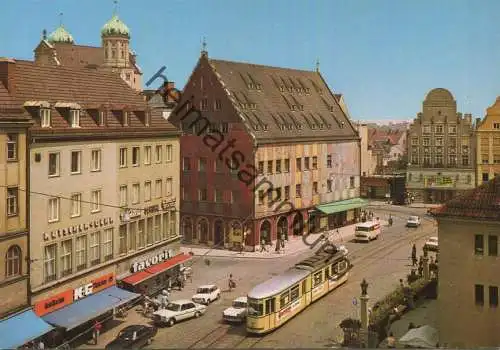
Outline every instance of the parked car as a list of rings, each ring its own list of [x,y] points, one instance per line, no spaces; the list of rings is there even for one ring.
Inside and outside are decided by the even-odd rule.
[[[160,326],[167,325],[170,327],[179,321],[188,319],[193,318],[197,318],[203,315],[207,308],[205,305],[198,304],[192,301],[188,300],[178,300],[169,303],[166,307],[158,310],[153,313],[153,320],[155,324]]]
[[[438,251],[438,237],[434,237],[436,236],[432,237],[431,237],[425,242],[424,247],[426,249],[430,251]]]
[[[207,305],[214,301],[218,300],[220,298],[221,290],[215,285],[205,285],[198,287],[198,288],[195,295],[193,295],[192,300],[196,303]]]
[[[130,325],[121,330],[117,337],[111,342],[106,345],[105,349],[109,350],[114,349],[134,349],[139,348],[151,343],[153,339],[157,333],[157,329],[154,327],[143,325]]]
[[[419,216],[410,216],[407,221],[406,227],[416,227],[420,226],[421,223],[420,218]]]
[[[247,297],[238,297],[233,301],[232,306],[228,308],[223,311],[223,319],[228,322],[243,322],[246,320],[247,308]]]

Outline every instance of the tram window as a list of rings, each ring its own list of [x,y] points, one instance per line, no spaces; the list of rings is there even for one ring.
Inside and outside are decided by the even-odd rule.
[[[275,298],[266,300],[266,314],[274,313],[275,311]]]
[[[320,271],[314,274],[314,286],[316,286],[322,283],[323,279],[322,272],[324,271]]]
[[[306,281],[304,281],[306,280],[302,281],[302,294],[305,294],[306,292]]]
[[[290,298],[289,291],[286,292],[281,294],[280,299],[280,308],[282,308],[286,306],[286,305],[290,303]]]
[[[298,299],[299,297],[299,286],[297,285],[298,286],[294,286],[291,290],[290,298],[292,302]]]
[[[264,306],[262,302],[259,302],[255,300],[249,300],[248,303],[248,313],[253,316],[262,316],[264,313],[263,306]]]
[[[334,265],[332,265],[333,270],[333,274],[338,274],[339,272],[339,267],[338,263]]]
[[[338,263],[338,272],[342,273],[343,272],[347,269],[348,265],[346,261],[342,261]]]
[[[330,276],[330,266],[328,266],[325,268],[325,272],[326,278],[329,278]]]

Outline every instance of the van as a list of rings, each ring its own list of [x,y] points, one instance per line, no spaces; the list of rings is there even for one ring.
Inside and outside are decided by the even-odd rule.
[[[371,221],[367,221],[369,222],[360,223],[356,225],[355,230],[355,241],[360,242],[369,242],[372,240],[377,239],[381,231],[381,227],[379,222]]]

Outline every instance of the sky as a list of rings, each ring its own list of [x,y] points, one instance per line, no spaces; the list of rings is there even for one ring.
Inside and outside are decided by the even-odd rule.
[[[291,68],[314,70],[316,59],[320,61],[320,71],[333,91],[344,94],[352,119],[369,121],[384,120],[411,120],[421,109],[424,98],[431,89],[439,87],[449,89],[455,97],[459,111],[483,118],[487,107],[493,104],[500,91],[500,0],[293,0],[193,0],[189,1],[121,0],[117,6],[118,15],[131,30],[131,47],[138,55],[138,62],[144,73],[144,84],[160,67],[165,66],[168,79],[175,82],[177,87],[184,87],[199,57],[204,36],[209,57]],[[50,33],[62,22],[78,44],[100,46],[100,29],[112,16],[115,5],[112,0],[0,0],[0,56],[31,60],[44,28]]]

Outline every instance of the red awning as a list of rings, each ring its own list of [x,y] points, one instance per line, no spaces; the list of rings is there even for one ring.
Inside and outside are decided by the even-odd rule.
[[[152,266],[145,270],[137,272],[121,280],[126,283],[132,285],[136,285],[154,276],[171,268],[187,261],[191,259],[191,255],[182,253],[159,264]]]

